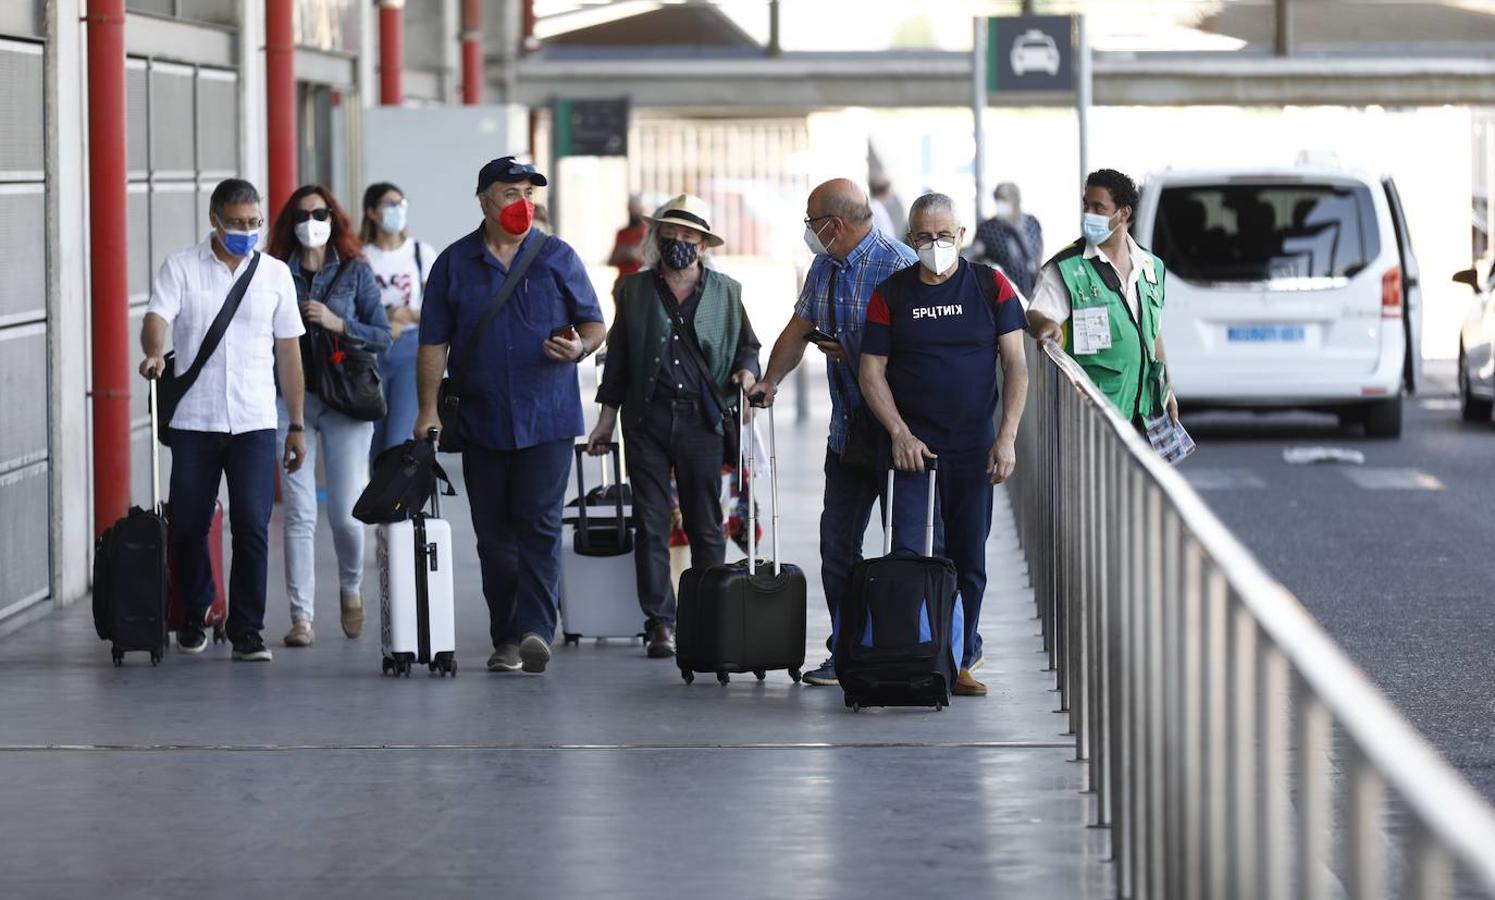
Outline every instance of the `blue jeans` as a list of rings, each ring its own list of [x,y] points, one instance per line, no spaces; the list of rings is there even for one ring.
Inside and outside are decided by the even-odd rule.
[[[379,358],[379,366],[387,407],[387,416],[375,423],[369,455],[371,459],[390,447],[396,446],[411,438],[418,413],[418,402],[416,382],[416,359],[419,342],[418,325],[406,328],[399,339]]]
[[[352,517],[352,508],[368,481],[368,452],[373,423],[355,420],[326,406],[315,393],[305,395],[305,420],[307,455],[299,471],[283,476],[285,578],[293,621],[314,621],[315,579],[315,557],[314,540],[318,516],[316,461],[321,454],[326,484],[326,509],[338,565],[340,594],[359,595],[364,562],[365,524]],[[276,436],[283,444],[290,421],[283,399],[278,401],[279,428]]]
[[[490,612],[490,637],[495,648],[504,643],[516,643],[532,632],[550,642],[556,630],[562,529],[561,522],[566,483],[571,471],[574,440],[567,438],[516,450],[502,451],[471,447],[462,453],[464,475],[477,542],[484,595]]]
[[[229,512],[232,546],[226,633],[231,640],[262,630],[266,603],[268,556],[268,528],[274,501],[274,481],[277,462],[276,433],[272,428],[236,434],[171,430],[172,465],[170,479],[171,523],[170,534],[183,592],[185,611],[200,618],[214,602],[214,586],[210,570],[208,538],[221,478],[226,477],[229,495]]]
[[[986,583],[986,543],[990,530],[993,506],[993,489],[986,471],[987,448],[972,451],[940,452],[937,482],[935,555],[944,555],[954,563],[964,611],[964,644],[961,666],[966,669],[982,651],[982,641],[977,629]],[[899,473],[895,481],[893,549],[924,553],[925,548],[928,487],[928,473]]]
[[[824,464],[825,484],[820,530],[821,575],[822,587],[833,628],[838,619],[837,613],[848,588],[851,571],[862,558],[862,546],[874,503],[880,500],[884,475],[871,470],[843,465],[838,454],[828,447]],[[834,649],[834,632],[827,642],[827,650]]]

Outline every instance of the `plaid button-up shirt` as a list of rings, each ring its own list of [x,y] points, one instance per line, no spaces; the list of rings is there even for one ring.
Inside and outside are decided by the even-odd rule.
[[[833,406],[828,445],[833,453],[843,452],[847,433],[847,416],[863,402],[857,382],[861,342],[869,301],[876,287],[893,273],[917,262],[917,256],[911,248],[874,228],[848,255],[844,263],[826,254],[816,255],[795,308],[795,314],[811,322],[817,329],[837,336],[847,351],[847,361],[843,363],[828,362],[828,383]],[[831,302],[835,303],[835,321],[832,325]],[[834,299],[829,298],[834,273]]]

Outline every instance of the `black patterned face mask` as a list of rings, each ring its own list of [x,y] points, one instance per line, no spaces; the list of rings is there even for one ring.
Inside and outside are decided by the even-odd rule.
[[[658,244],[663,263],[672,270],[683,270],[693,265],[698,260],[698,248],[696,244],[686,242],[681,240],[668,238],[660,238]]]

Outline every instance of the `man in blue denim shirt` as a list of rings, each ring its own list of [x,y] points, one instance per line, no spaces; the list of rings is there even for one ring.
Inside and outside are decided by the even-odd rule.
[[[575,366],[606,339],[601,308],[580,258],[567,243],[534,228],[533,192],[549,182],[531,166],[505,157],[486,164],[478,174],[477,195],[485,220],[476,230],[452,244],[436,260],[425,289],[417,364],[420,401],[417,437],[439,428],[437,392],[450,355],[466,369],[459,426],[463,443],[463,470],[475,529],[494,652],[487,663],[490,671],[544,672],[557,620],[562,508],[574,441],[585,430]],[[503,308],[474,343],[474,331],[524,252],[536,241],[543,245]]]
[[[832,413],[824,470],[826,478],[820,533],[823,590],[833,624],[852,569],[861,556],[861,546],[874,503],[880,496],[881,482],[875,470],[846,465],[840,458],[846,445],[848,417],[863,402],[858,386],[858,359],[868,302],[876,286],[893,273],[918,261],[910,247],[874,228],[868,197],[854,182],[838,178],[819,186],[808,196],[805,241],[815,256],[791,319],[775,343],[767,370],[751,394],[755,404],[771,405],[780,382],[798,365],[816,330],[837,340],[814,342],[827,357]],[[803,676],[807,684],[832,685],[837,681],[831,658]]]

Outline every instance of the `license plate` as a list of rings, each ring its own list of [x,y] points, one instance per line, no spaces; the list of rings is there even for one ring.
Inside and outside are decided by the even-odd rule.
[[[1298,325],[1258,325],[1256,326],[1232,326],[1227,329],[1227,337],[1230,342],[1251,343],[1284,342],[1303,342],[1306,338],[1306,327]]]

